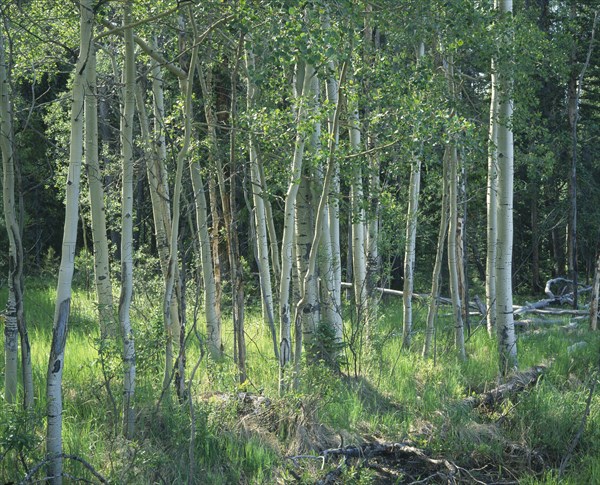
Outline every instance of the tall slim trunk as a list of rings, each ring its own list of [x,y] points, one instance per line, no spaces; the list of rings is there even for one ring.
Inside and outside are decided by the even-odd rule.
[[[436,255],[432,277],[432,285],[428,310],[425,337],[425,341],[423,351],[423,357],[428,357],[431,351],[431,347],[435,331],[435,320],[437,313],[440,288],[440,281],[445,240],[448,231],[449,213],[449,195],[448,172],[449,161],[451,154],[450,145],[447,145],[445,151],[443,159],[442,196],[442,200],[440,218],[440,224],[438,234]]]
[[[177,159],[172,208],[172,220],[169,246],[170,250],[167,276],[165,280],[165,293],[163,303],[163,317],[169,338],[177,339],[177,347],[179,347],[180,332],[173,331],[174,328],[180,329],[180,322],[171,320],[172,315],[171,306],[175,296],[174,292],[176,287],[179,283],[178,279],[178,244],[181,197],[184,163],[187,159],[191,138],[193,115],[192,97],[193,91],[193,80],[195,73],[195,64],[197,59],[198,45],[193,45],[187,81],[180,80],[180,86],[185,97],[183,114],[184,120],[184,136],[182,146],[177,155]],[[184,399],[185,391],[185,348],[181,346],[177,359],[178,365],[175,385],[179,399]],[[169,377],[165,374],[165,380]]]
[[[85,65],[88,59],[93,29],[93,6],[91,0],[80,0],[80,48],[78,60],[75,69],[72,91],[70,148],[69,153],[69,166],[66,184],[66,205],[60,268],[58,277],[57,292],[47,376],[46,398],[47,402],[47,418],[46,451],[51,460],[48,465],[48,475],[50,483],[57,485],[62,484],[63,464],[61,455],[62,451],[62,376],[64,365],[64,354],[70,309],[71,287],[76,249],[81,168],[83,148],[83,131],[84,87]]]
[[[330,234],[330,241],[331,253],[326,272],[325,283],[329,302],[326,308],[326,317],[332,327],[336,344],[341,344],[343,337],[343,331],[341,289],[342,278],[341,273],[341,257],[340,242],[339,201],[340,184],[339,175],[339,163],[335,164],[331,190],[332,196],[329,201],[328,222]],[[326,87],[328,100],[331,105],[337,106],[339,97],[337,80],[334,75],[334,64],[330,63],[329,68],[330,72]],[[328,117],[329,137],[337,148],[339,141],[339,128],[335,121],[335,113]]]
[[[358,322],[365,327],[367,342],[369,337],[369,331],[367,318],[368,314],[368,297],[367,293],[365,215],[363,207],[363,189],[362,170],[358,161],[352,170],[351,189],[352,231],[352,238],[353,284],[356,308],[358,313]],[[349,107],[349,126],[350,146],[352,151],[358,152],[362,149],[361,142],[361,133],[358,107],[354,105]]]
[[[498,143],[498,89],[496,69],[496,62],[492,58],[491,69],[491,90],[490,113],[488,141],[488,159],[487,182],[487,245],[486,268],[486,288],[487,326],[488,334],[492,337],[496,324],[496,305],[497,301],[496,290],[496,262],[498,235],[497,220],[498,165],[498,153],[497,149]]]
[[[294,229],[294,211],[302,169],[305,141],[305,135],[301,126],[306,120],[307,110],[305,97],[309,91],[311,78],[314,72],[313,68],[310,64],[306,63],[303,68],[299,65],[295,66],[297,71],[302,70],[303,80],[302,89],[297,98],[298,105],[297,112],[297,129],[293,156],[291,165],[289,186],[286,193],[284,211],[284,225],[281,246],[281,273],[279,299],[280,328],[279,390],[282,394],[287,389],[286,376],[287,367],[291,361],[291,327],[290,304],[290,286],[292,275],[292,252]]]
[[[110,275],[109,250],[108,245],[104,198],[103,176],[100,168],[98,154],[98,108],[96,82],[96,55],[94,46],[92,44],[86,68],[85,110],[85,148],[86,170],[89,188],[91,216],[91,223],[94,257],[94,269],[100,331],[102,343],[108,338],[114,338],[117,334],[116,322],[113,314],[114,308],[113,304],[112,285]]]
[[[270,330],[273,341],[274,353],[277,360],[279,360],[279,352],[275,325],[273,295],[270,269],[268,241],[267,236],[267,222],[264,195],[264,183],[259,164],[259,155],[253,130],[250,128],[248,144],[252,193],[257,240],[256,245],[261,293],[263,304],[263,317]],[[257,88],[252,79],[255,65],[254,56],[249,41],[246,49],[247,87],[247,108],[250,113],[254,109],[257,92]]]
[[[160,157],[161,146],[164,142],[161,138],[161,131],[155,131],[154,141],[150,133],[150,126],[141,85],[138,83],[136,91],[136,102],[142,138],[146,154],[146,170],[152,207],[156,243],[165,286],[166,288],[169,276],[170,242],[171,226],[170,203],[165,162],[165,158]],[[177,302],[173,294],[170,307],[170,318],[164,320],[165,334],[165,363],[163,381],[163,387],[167,386],[171,378],[173,366],[173,339],[172,322],[178,322]]]
[[[464,336],[464,326],[462,314],[462,305],[459,285],[457,249],[458,204],[458,158],[456,146],[452,145],[450,149],[449,166],[448,174],[449,182],[449,218],[448,241],[448,259],[451,297],[452,301],[454,325],[455,325],[455,343],[459,355],[462,359],[466,358]]]
[[[416,243],[418,202],[420,187],[421,159],[418,158],[412,161],[409,188],[409,196],[406,227],[404,266],[403,305],[403,349],[410,349],[412,331],[412,298],[414,283],[415,247]]]
[[[296,206],[296,262],[301,299],[303,297],[305,301],[302,312],[295,323],[299,325],[296,333],[295,352],[295,375],[298,376],[299,372],[302,349],[306,349],[311,357],[314,357],[317,330],[320,320],[320,307],[318,278],[314,277],[305,281],[304,276],[308,268],[315,228],[315,219],[316,215],[313,209],[318,206],[318,196],[316,195],[319,167],[314,168],[312,164],[304,167],[304,176],[301,181]],[[317,119],[312,126],[312,131],[309,141],[309,155],[315,157],[320,149],[321,124]],[[320,84],[316,71],[311,80],[309,95],[310,99],[311,109],[318,109]]]
[[[497,219],[498,231],[496,270],[496,282],[497,309],[496,318],[498,336],[500,372],[504,375],[517,367],[517,352],[512,299],[512,260],[513,238],[513,194],[514,160],[512,123],[513,107],[512,91],[513,83],[508,66],[499,66],[497,78],[499,88],[497,140],[498,158],[498,193],[497,197],[498,209]],[[512,0],[499,0],[498,8],[502,14],[512,15]]]
[[[238,225],[237,194],[238,173],[236,152],[237,146],[236,130],[237,116],[237,92],[238,72],[243,53],[244,39],[243,32],[239,38],[234,66],[231,71],[230,82],[231,87],[230,120],[231,127],[230,131],[229,158],[230,175],[229,192],[225,194],[225,185],[222,168],[217,166],[221,191],[221,196],[223,200],[223,210],[226,229],[231,278],[234,332],[234,361],[237,361],[238,369],[238,377],[241,384],[247,380],[246,365],[245,319],[243,273],[243,268],[241,264],[240,249],[237,225]]]
[[[4,37],[0,27],[0,145],[2,153],[3,171],[3,206],[9,242],[8,296],[6,306],[4,334],[4,354],[5,358],[4,367],[4,398],[8,404],[16,403],[18,382],[18,352],[17,293],[20,287],[20,282],[16,279],[18,271],[19,258],[18,247],[20,240],[20,231],[16,216],[13,131],[12,126],[12,115],[10,103],[10,88],[7,62],[4,51]]]
[[[125,49],[123,76],[124,91],[123,108],[121,119],[122,182],[121,219],[121,290],[118,310],[123,342],[124,381],[123,398],[123,434],[128,439],[133,438],[135,421],[134,404],[135,376],[136,372],[134,338],[130,316],[130,309],[132,301],[133,287],[133,182],[134,175],[133,158],[133,125],[135,110],[135,58],[133,32],[132,27],[126,27],[124,31]],[[131,25],[131,0],[127,0],[123,7],[123,26]]]
[[[328,146],[328,157],[326,173],[323,181],[321,194],[318,200],[318,205],[316,215],[315,215],[313,236],[310,248],[305,272],[302,276],[302,280],[300,286],[300,298],[295,308],[294,321],[300,320],[300,315],[304,313],[307,305],[310,304],[308,290],[311,286],[311,281],[317,278],[316,266],[320,240],[322,236],[324,227],[323,222],[326,215],[326,210],[332,181],[334,177],[336,170],[335,156],[336,146],[334,137],[330,136]],[[337,129],[341,104],[341,97],[338,92],[338,102],[336,105],[333,123],[333,131]],[[341,73],[339,86],[343,85],[346,71],[346,63],[344,63]]]

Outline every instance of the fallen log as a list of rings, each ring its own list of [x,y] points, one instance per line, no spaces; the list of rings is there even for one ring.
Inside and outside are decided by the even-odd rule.
[[[531,368],[525,371],[516,373],[505,383],[498,386],[490,391],[463,399],[461,403],[465,406],[473,408],[480,407],[492,408],[497,404],[503,401],[511,395],[520,392],[529,387],[535,384],[548,367],[540,365]]]

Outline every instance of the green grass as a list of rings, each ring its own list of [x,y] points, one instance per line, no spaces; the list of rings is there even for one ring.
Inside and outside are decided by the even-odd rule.
[[[580,329],[569,333],[557,327],[520,336],[518,346],[521,369],[544,362],[551,367],[537,385],[490,413],[465,409],[456,403],[470,394],[488,390],[497,384],[497,346],[483,327],[475,327],[467,345],[468,361],[460,362],[453,348],[452,325],[442,307],[436,337],[436,359],[422,360],[424,308],[416,306],[414,349],[408,352],[401,349],[402,308],[391,301],[382,306],[382,315],[374,330],[372,349],[354,360],[356,354],[345,348],[341,377],[324,365],[304,365],[298,391],[279,398],[277,394],[278,371],[269,334],[257,309],[249,308],[246,317],[249,380],[240,386],[231,357],[217,362],[202,358],[191,390],[195,424],[194,460],[195,475],[200,483],[270,483],[300,474],[308,482],[323,474],[316,463],[304,463],[294,470],[285,455],[311,453],[322,447],[356,443],[363,439],[398,441],[410,438],[421,447],[468,467],[504,470],[502,477],[517,476],[522,483],[559,483],[557,469],[579,427],[592,379],[598,377],[599,336]],[[98,335],[93,298],[88,290],[74,291],[64,370],[64,450],[85,459],[112,483],[183,483],[188,482],[191,422],[188,402],[181,404],[170,394],[157,406],[163,375],[163,344],[159,285],[149,284],[137,292],[133,313],[137,352],[136,412],[137,424],[136,438],[128,442],[120,437],[120,391],[122,370],[118,342],[107,348],[103,368],[98,350]],[[0,482],[17,481],[44,456],[45,379],[54,309],[54,290],[37,281],[27,285],[26,309],[32,347],[36,401],[31,417],[4,403],[0,406]],[[586,428],[560,483],[600,483],[600,397],[595,392]],[[268,407],[251,410],[235,396],[241,391],[270,398]],[[200,356],[200,343],[192,336],[187,349],[188,376]],[[369,483],[373,475],[356,469],[346,471],[345,483]],[[72,477],[93,478],[79,462],[66,460],[65,469]],[[226,317],[223,323],[226,354],[232,355],[232,324]],[[508,448],[533,452],[541,467],[526,457],[507,453]],[[587,341],[587,346],[569,355],[566,347],[576,342]],[[108,396],[105,377],[109,379],[114,404]],[[192,302],[190,298],[188,322],[193,323]],[[204,325],[201,316],[196,323],[201,332]]]

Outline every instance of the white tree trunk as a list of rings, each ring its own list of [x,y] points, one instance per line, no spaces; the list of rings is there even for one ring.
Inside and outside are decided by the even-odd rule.
[[[354,293],[355,302],[359,325],[364,325],[367,341],[369,333],[367,317],[369,313],[368,311],[366,257],[365,216],[363,206],[363,190],[362,171],[359,163],[355,162],[356,164],[352,170],[351,189],[352,233],[352,250]],[[359,115],[357,106],[350,106],[349,111],[349,127],[350,145],[352,152],[358,152],[362,149],[361,142],[361,135]]]
[[[89,187],[93,247],[94,253],[94,269],[101,340],[117,335],[116,323],[113,313],[113,304],[112,285],[110,275],[109,253],[105,212],[103,178],[99,165],[98,152],[98,110],[96,80],[96,53],[92,44],[88,61],[86,65],[85,114],[85,149],[86,171]]]
[[[121,218],[121,290],[118,310],[123,342],[124,379],[123,402],[123,435],[129,439],[133,438],[135,421],[134,404],[135,376],[136,372],[134,338],[130,317],[130,309],[132,300],[133,288],[133,182],[134,175],[133,164],[133,125],[135,109],[135,58],[133,34],[132,27],[124,28],[125,48],[125,56],[123,74],[124,93],[123,110],[121,117],[122,182]],[[131,24],[131,0],[126,0],[123,9],[123,26]]]
[[[492,336],[496,325],[496,265],[497,243],[497,211],[498,169],[498,154],[497,150],[498,140],[498,91],[495,61],[492,59],[491,70],[491,93],[488,144],[487,202],[487,246],[486,269],[486,295],[487,317],[487,329],[490,336]]]
[[[450,155],[450,146],[446,145],[443,161],[442,192],[442,200],[440,216],[440,224],[438,234],[436,254],[432,277],[432,285],[428,310],[425,337],[425,341],[423,351],[423,357],[428,357],[430,354],[435,331],[435,319],[437,314],[441,272],[443,261],[443,256],[445,240],[448,229],[449,190],[448,183],[448,167]]]
[[[84,84],[85,68],[91,43],[93,26],[93,6],[91,0],[80,0],[80,51],[74,74],[72,91],[70,149],[69,154],[69,167],[66,185],[66,205],[60,268],[58,277],[57,290],[52,339],[48,366],[46,395],[47,403],[47,418],[46,451],[48,456],[52,458],[48,466],[49,481],[54,485],[60,485],[62,481],[63,462],[60,456],[62,452],[62,376],[64,365],[64,354],[70,309],[71,289],[77,237],[78,211],[83,141]]]
[[[464,342],[464,326],[462,316],[461,302],[458,273],[457,248],[458,203],[458,159],[456,146],[452,145],[450,149],[449,166],[448,176],[449,180],[449,218],[448,241],[448,258],[450,286],[453,310],[453,316],[455,328],[455,342],[458,353],[462,359],[466,358]]]
[[[315,71],[310,64],[304,65],[302,91],[297,98],[298,105],[297,114],[297,130],[294,151],[290,173],[290,180],[286,194],[284,212],[284,225],[281,246],[281,269],[279,310],[280,318],[280,348],[279,353],[280,357],[279,388],[280,394],[288,388],[285,380],[285,374],[288,366],[291,361],[291,326],[290,303],[290,287],[293,263],[292,254],[292,247],[294,243],[294,211],[301,176],[305,142],[305,137],[301,125],[305,121],[307,110],[305,97],[310,88],[310,79]],[[296,70],[301,68],[297,65]]]
[[[414,269],[416,253],[415,251],[417,227],[418,203],[420,188],[421,160],[418,158],[412,161],[409,185],[409,197],[407,214],[405,246],[404,267],[403,304],[403,349],[410,349],[412,333],[412,295],[414,287]]]
[[[252,128],[249,133],[248,146],[253,204],[257,240],[256,244],[261,294],[263,303],[263,318],[268,326],[272,335],[275,357],[279,361],[279,351],[275,326],[274,305],[269,257],[269,249],[267,235],[267,222],[264,195],[264,183],[259,164],[259,156]],[[252,79],[255,65],[254,56],[249,42],[246,49],[247,87],[247,107],[249,111],[253,110],[257,93],[257,89]]]
[[[16,216],[14,162],[14,152],[12,122],[12,115],[10,103],[10,88],[7,62],[4,50],[4,35],[0,27],[0,146],[2,155],[3,177],[3,205],[5,222],[9,241],[8,258],[9,262],[8,283],[8,294],[5,315],[4,338],[4,397],[7,403],[12,404],[16,402],[18,382],[18,340],[17,303],[20,283],[17,279],[19,261],[18,248],[20,241],[20,231]]]
[[[339,164],[335,164],[331,187],[332,196],[329,201],[328,212],[329,239],[331,251],[328,261],[328,265],[326,270],[325,285],[328,295],[329,302],[326,308],[326,317],[332,326],[336,343],[340,344],[343,340],[343,323],[342,319],[341,286],[342,279],[341,274],[340,226],[339,219],[339,194],[340,190],[339,169]],[[333,73],[335,72],[334,66],[331,62],[329,66],[330,74],[326,85],[328,102],[336,107],[338,103],[338,84]],[[328,127],[330,139],[337,148],[339,141],[339,130],[338,125],[335,121],[335,113],[328,118]]]
[[[517,368],[517,351],[512,300],[512,257],[513,235],[513,194],[514,160],[512,122],[513,109],[512,88],[513,83],[508,74],[508,66],[499,66],[498,75],[498,84],[500,89],[498,107],[498,113],[499,121],[497,130],[498,148],[498,212],[497,216],[498,236],[496,269],[497,277],[496,293],[497,299],[497,314],[496,319],[498,335],[500,373],[505,374]],[[500,0],[499,10],[504,14],[512,14],[512,0]]]

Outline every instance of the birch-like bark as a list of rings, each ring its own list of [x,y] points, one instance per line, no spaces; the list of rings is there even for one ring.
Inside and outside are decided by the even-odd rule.
[[[80,0],[80,47],[78,60],[75,68],[72,92],[71,117],[71,128],[69,148],[69,166],[66,184],[66,202],[61,259],[57,287],[57,296],[54,315],[52,339],[47,374],[46,388],[47,410],[46,452],[51,460],[48,465],[49,482],[53,485],[62,485],[63,465],[62,454],[62,377],[64,365],[64,355],[70,310],[71,288],[74,264],[77,235],[81,167],[83,148],[84,76],[92,39],[93,21],[93,6],[91,0]]]
[[[155,131],[154,144],[150,132],[150,126],[141,85],[138,83],[136,89],[136,102],[141,134],[146,156],[146,169],[152,208],[155,236],[163,280],[166,288],[169,271],[171,220],[165,159],[159,153],[161,144],[165,141],[160,139],[160,132]],[[164,319],[165,337],[165,363],[163,379],[163,388],[167,386],[171,378],[173,366],[173,347],[174,339],[172,322],[178,322],[177,301],[173,295],[171,302],[169,319]]]
[[[180,209],[184,163],[187,158],[191,139],[193,112],[192,105],[193,81],[198,50],[198,45],[194,45],[192,49],[188,78],[186,82],[180,81],[182,92],[185,96],[183,109],[184,135],[182,146],[177,155],[176,171],[172,207],[172,220],[169,246],[170,250],[167,276],[165,280],[165,293],[163,303],[163,317],[167,329],[179,328],[179,321],[171,321],[172,314],[171,306],[175,296],[174,292],[178,277],[178,245]],[[175,385],[180,399],[184,398],[185,390],[185,348],[181,347],[178,358],[178,371]],[[179,343],[180,333],[171,331],[170,335],[173,339],[177,338]],[[165,374],[165,384],[168,384],[167,378]]]
[[[328,259],[325,281],[328,303],[326,307],[326,318],[332,327],[336,344],[341,344],[343,337],[342,302],[341,297],[341,256],[340,243],[339,200],[340,185],[339,174],[339,163],[335,163],[331,186],[331,196],[329,200],[328,213],[329,238],[331,254],[327,255]],[[330,72],[326,87],[329,105],[338,106],[338,84],[334,74],[335,70],[332,62],[329,66]],[[339,123],[335,124],[335,111],[328,119],[328,125],[329,137],[337,148],[339,141]]]
[[[291,326],[290,303],[290,291],[293,261],[292,256],[292,249],[294,242],[294,212],[302,170],[305,141],[305,135],[302,125],[306,118],[307,110],[305,98],[310,88],[310,81],[314,71],[311,65],[307,63],[303,68],[303,77],[302,92],[298,93],[297,100],[297,129],[293,156],[291,165],[289,186],[286,193],[284,211],[284,225],[281,246],[281,271],[279,305],[280,322],[279,377],[279,392],[283,393],[287,388],[286,379],[286,371],[291,361]],[[296,70],[302,69],[298,64]]]
[[[302,312],[294,322],[298,326],[296,330],[295,352],[294,361],[296,379],[299,374],[301,357],[303,348],[312,354],[315,349],[317,328],[320,320],[320,308],[318,282],[316,277],[305,281],[304,276],[308,270],[309,258],[311,252],[315,228],[315,214],[313,209],[318,203],[316,196],[316,174],[315,167],[311,166],[304,166],[304,176],[301,181],[296,206],[296,264],[301,298],[305,300]],[[311,127],[312,131],[309,141],[309,156],[314,156],[319,153],[321,129],[320,123],[317,119]],[[309,96],[311,109],[317,108],[319,101],[319,79],[316,71],[311,79]]]
[[[418,204],[420,189],[421,161],[419,157],[411,162],[411,172],[409,184],[409,197],[407,215],[405,244],[404,267],[403,304],[403,349],[409,349],[411,344],[412,330],[412,295],[414,287],[414,269],[416,254],[415,249],[416,243]]]
[[[0,26],[0,146],[2,155],[3,175],[3,205],[5,222],[9,241],[9,250],[8,293],[5,316],[4,337],[4,397],[7,403],[12,404],[16,402],[18,383],[18,329],[17,316],[18,294],[20,287],[20,282],[17,278],[19,271],[19,261],[18,246],[20,242],[20,230],[17,220],[16,213],[14,163],[14,140],[12,126],[12,113],[10,103],[10,86],[8,76],[8,66],[4,51],[4,35]]]
[[[517,351],[512,300],[512,260],[513,238],[513,198],[514,154],[512,124],[513,106],[512,92],[513,83],[508,66],[499,66],[497,77],[499,89],[498,113],[499,121],[497,130],[498,148],[498,212],[497,216],[498,232],[498,238],[496,268],[497,282],[496,288],[497,306],[497,313],[496,320],[498,336],[500,372],[504,375],[517,367]],[[512,15],[512,0],[499,0],[498,8],[502,14]],[[512,49],[512,45],[502,47]]]
[[[334,137],[330,136],[328,144],[328,158],[326,171],[315,217],[314,226],[314,234],[310,248],[305,274],[302,277],[300,298],[295,308],[294,321],[298,321],[301,314],[305,312],[306,305],[310,304],[308,291],[307,290],[310,286],[311,280],[316,280],[317,276],[316,269],[317,257],[319,250],[319,244],[324,229],[323,220],[326,215],[326,208],[332,181],[334,177],[336,164],[334,158],[335,157],[336,145]],[[333,122],[332,131],[335,131],[339,122],[339,116],[341,105],[341,97],[338,92],[338,102],[336,106]],[[346,71],[346,63],[343,64],[341,72],[339,86],[343,85]]]
[[[362,171],[358,161],[352,170],[351,189],[352,233],[352,250],[354,295],[359,324],[363,325],[365,329],[367,342],[369,337],[369,331],[367,317],[369,313],[368,308],[366,257],[365,216],[363,205],[363,188]],[[351,104],[349,110],[349,127],[350,147],[353,152],[358,152],[362,149],[361,140],[360,120],[357,106]]]
[[[108,338],[114,338],[117,334],[116,322],[113,313],[114,308],[113,304],[112,285],[110,275],[109,252],[107,233],[104,197],[103,177],[100,169],[98,151],[98,107],[96,81],[96,55],[94,46],[92,44],[86,66],[85,107],[85,150],[86,172],[88,180],[91,212],[91,224],[94,258],[94,271],[101,342]]]
[[[457,236],[458,214],[458,159],[456,146],[452,145],[450,149],[449,166],[448,174],[449,182],[449,218],[448,241],[448,261],[449,269],[450,287],[453,310],[453,316],[455,328],[455,342],[458,353],[462,359],[466,358],[464,342],[464,326],[462,316],[461,302],[459,285],[457,253]]]
[[[22,240],[22,206],[19,216],[18,205],[15,196],[15,186],[19,180],[14,149],[14,135],[12,123],[12,108],[10,98],[9,68],[4,47],[4,37],[0,27],[0,150],[2,155],[3,173],[3,206],[9,244],[8,296],[5,317],[5,400],[11,404],[16,398],[18,377],[17,372],[17,331],[20,336],[23,391],[23,403],[25,409],[30,409],[34,403],[31,352],[24,310],[24,287],[23,268],[24,258]]]
[[[279,361],[279,352],[275,324],[273,295],[270,269],[268,241],[267,236],[267,222],[264,195],[264,179],[262,179],[259,164],[259,155],[252,126],[249,132],[248,146],[252,193],[257,241],[256,244],[261,294],[263,303],[263,318],[270,330],[273,341],[274,355]],[[254,56],[249,40],[246,47],[247,91],[247,108],[250,113],[254,109],[257,92],[257,88],[252,78],[255,68]]]
[[[132,301],[133,287],[133,182],[134,175],[133,162],[133,125],[135,110],[135,58],[133,32],[131,26],[124,29],[125,53],[123,75],[124,92],[123,107],[121,119],[122,183],[121,218],[121,288],[118,312],[123,341],[124,383],[123,396],[123,435],[128,439],[133,438],[135,421],[134,404],[135,378],[136,369],[135,358],[134,336],[130,316],[130,309]],[[131,25],[131,0],[127,0],[123,7],[123,26]]]
[[[450,153],[450,145],[447,145],[445,151],[443,159],[442,194],[442,200],[440,218],[440,224],[438,234],[436,254],[432,277],[432,285],[428,310],[424,344],[423,351],[423,357],[427,358],[430,354],[435,331],[435,320],[439,303],[441,270],[442,268],[444,247],[446,235],[448,231],[449,205],[448,169]]]
[[[496,70],[496,62],[492,58],[491,69],[491,90],[490,113],[488,144],[487,197],[487,245],[486,268],[486,287],[487,327],[488,333],[492,337],[496,324],[496,266],[497,244],[497,213],[498,157],[497,147],[498,143],[498,90]]]

